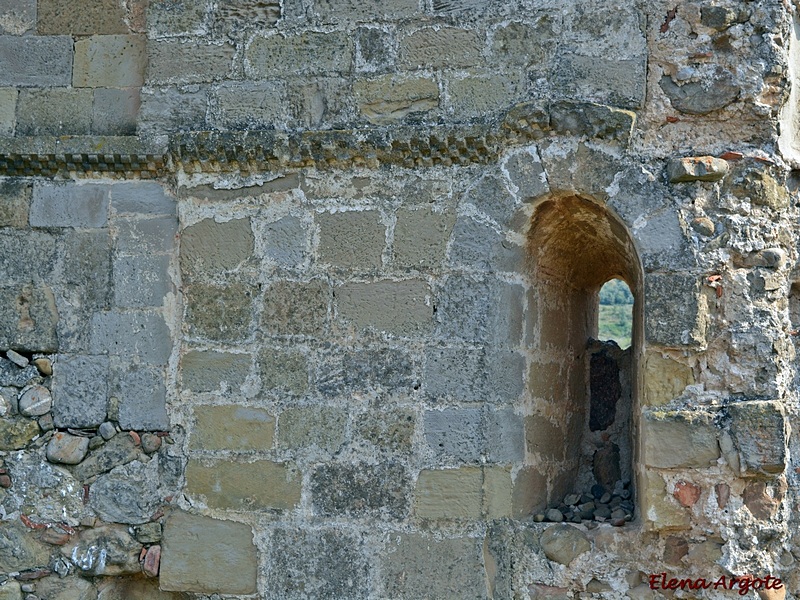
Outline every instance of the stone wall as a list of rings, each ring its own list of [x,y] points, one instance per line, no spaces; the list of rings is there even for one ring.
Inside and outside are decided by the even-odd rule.
[[[726,598],[734,590],[652,590],[651,573],[680,578],[780,577],[785,588],[759,591],[763,599],[799,595],[797,522],[798,382],[794,343],[799,325],[795,98],[796,9],[776,0],[661,3],[435,0],[283,0],[85,0],[0,0],[0,600],[85,600],[209,598]],[[596,342],[597,294],[605,280],[624,278],[635,296],[633,347],[625,351]]]

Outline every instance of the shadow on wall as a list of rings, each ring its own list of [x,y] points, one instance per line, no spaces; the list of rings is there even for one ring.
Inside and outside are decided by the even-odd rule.
[[[529,350],[531,354],[530,404],[526,411],[526,477],[529,481],[530,512],[542,512],[547,506],[559,509],[567,520],[610,518],[613,511],[619,519],[632,518],[636,452],[634,427],[639,385],[638,366],[642,345],[642,268],[632,240],[625,226],[607,208],[587,199],[573,195],[543,200],[534,211],[529,238],[530,273],[536,304],[528,309],[536,312],[537,333]],[[623,280],[634,294],[634,312],[631,348],[622,351],[614,342],[598,342],[599,289],[614,277]]]

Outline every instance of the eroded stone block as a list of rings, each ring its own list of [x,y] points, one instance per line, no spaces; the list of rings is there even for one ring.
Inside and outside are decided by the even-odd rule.
[[[183,388],[196,392],[216,392],[224,381],[228,390],[237,391],[250,372],[252,359],[251,355],[234,353],[192,350],[183,356],[181,362]]]
[[[60,347],[56,331],[58,316],[54,295],[48,286],[41,284],[0,286],[0,347],[27,352],[54,352]]]
[[[272,448],[275,426],[275,418],[263,409],[241,406],[205,406],[201,405],[194,408],[195,427],[190,437],[192,449],[203,450],[251,450],[264,451]]]
[[[706,468],[714,464],[720,455],[716,429],[713,423],[713,416],[707,412],[671,411],[663,411],[651,410],[644,413],[641,432],[644,444],[644,461],[647,466],[662,468]]]
[[[409,508],[409,479],[405,470],[400,464],[384,463],[379,465],[357,464],[329,464],[318,467],[312,474],[311,479],[312,502],[317,513],[326,516],[338,516],[345,515],[359,517],[384,515],[394,519],[401,519],[407,516]]]
[[[787,443],[785,411],[780,401],[746,401],[730,404],[727,408],[727,412],[731,419],[730,430],[734,443],[739,452],[740,471],[742,475],[777,475],[783,472],[786,466],[787,452]]]
[[[418,280],[382,281],[368,283],[346,283],[335,290],[339,317],[359,328],[372,328],[397,335],[406,335],[419,334],[429,328],[432,322],[433,311],[429,301],[430,289],[425,282]]]

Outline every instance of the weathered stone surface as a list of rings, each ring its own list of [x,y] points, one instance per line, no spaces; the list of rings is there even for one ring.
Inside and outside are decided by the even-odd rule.
[[[206,392],[217,391],[224,382],[228,390],[237,390],[250,372],[252,359],[251,355],[211,351],[203,351],[193,350],[182,356],[181,363],[182,380],[184,388],[196,392]]]
[[[373,445],[389,453],[404,453],[410,451],[415,428],[415,413],[409,409],[399,409],[395,411],[373,411],[358,416],[355,420],[355,427],[356,435]]]
[[[0,286],[0,347],[14,349],[27,352],[53,352],[59,349],[59,342],[56,332],[58,313],[53,292],[47,285],[41,284]]]
[[[657,406],[665,404],[677,397],[684,391],[687,386],[695,383],[694,375],[690,367],[671,358],[665,357],[656,351],[648,353],[645,363],[645,395],[646,403],[651,406]]]
[[[144,81],[144,68],[147,63],[146,41],[143,35],[94,35],[75,42],[75,54],[72,83],[73,87],[140,87]]]
[[[256,286],[237,282],[232,282],[227,285],[192,283],[185,287],[187,302],[186,322],[190,336],[205,338],[216,341],[232,342],[241,340],[249,336],[253,314],[253,302],[258,290]]]
[[[73,42],[71,36],[23,36],[1,35],[0,40],[0,86],[68,86],[72,79],[72,66]]]
[[[47,459],[55,463],[73,465],[80,463],[88,453],[89,442],[89,438],[81,436],[76,436],[61,432],[56,432],[47,445]]]
[[[27,446],[33,439],[39,435],[39,428],[35,421],[24,419],[15,419],[3,418],[0,422],[0,450],[8,451],[21,449]]]
[[[196,423],[191,439],[191,448],[205,450],[266,450],[272,447],[275,425],[275,418],[263,409],[238,406],[197,406],[194,410]]]
[[[175,2],[171,0],[152,0],[148,3],[147,16],[147,30],[156,36],[172,37],[184,34],[204,32],[204,22],[207,8],[203,5],[190,2]]]
[[[620,142],[626,145],[630,140],[636,120],[636,113],[618,108],[590,103],[560,102],[550,107],[550,125],[553,130],[561,134],[587,137]]]
[[[0,569],[5,573],[48,566],[50,559],[50,549],[30,535],[30,531],[18,520],[5,521],[0,529]]]
[[[418,14],[418,4],[413,0],[397,0],[388,3],[378,2],[360,2],[356,0],[321,0],[315,5],[315,9],[322,19],[335,22],[344,20],[367,21],[386,19],[399,19]]]
[[[644,442],[644,460],[646,465],[661,468],[676,468],[680,467],[705,468],[715,463],[719,455],[719,449],[716,432],[710,414],[704,412],[660,411],[646,411],[641,432]]]
[[[289,510],[300,502],[300,480],[299,475],[294,468],[287,464],[259,460],[249,463],[225,461],[212,461],[190,460],[186,469],[187,493],[204,497],[208,507],[215,508],[241,510],[282,509]]]
[[[671,77],[664,75],[659,82],[660,87],[667,96],[675,109],[683,113],[699,115],[706,114],[724,108],[739,98],[742,89],[735,83],[732,73],[718,66],[715,71],[700,81],[694,81],[680,85],[676,84]]]
[[[160,578],[160,588],[169,591],[186,591],[204,593],[255,594],[258,562],[251,527],[245,524],[174,511],[168,516],[164,526]]]
[[[450,470],[425,470],[420,473],[415,491],[415,513],[419,518],[428,519],[468,519],[479,520],[482,515],[483,493],[483,477],[482,470],[477,467],[465,467],[460,469]]]
[[[279,266],[292,267],[300,266],[306,258],[307,234],[305,226],[297,217],[287,216],[265,226],[265,239],[266,243],[265,254]]]
[[[53,600],[95,600],[98,598],[96,590],[92,583],[84,579],[76,578],[63,579],[57,576],[51,576],[36,580],[36,595],[42,599]]]
[[[786,485],[785,481],[780,481],[773,485],[769,485],[763,481],[752,481],[746,486],[742,497],[745,505],[756,519],[768,520],[775,516],[781,506],[782,501],[786,491]]]
[[[352,67],[353,44],[350,36],[343,31],[334,31],[329,33],[309,32],[287,36],[275,35],[264,37],[256,37],[248,46],[245,55],[249,69],[256,78],[265,78],[298,73],[298,69],[310,74],[332,73],[345,73],[350,71]]]
[[[356,392],[366,392],[373,391],[397,394],[411,391],[417,383],[414,374],[412,358],[407,352],[391,348],[374,348],[335,354],[332,359],[323,358],[316,374],[316,386],[319,392],[327,396],[339,396]]]
[[[36,0],[2,0],[0,3],[0,34],[21,35],[31,31],[36,27],[37,15],[37,4]]]
[[[264,348],[259,356],[259,371],[263,388],[266,390],[287,391],[294,394],[302,394],[308,387],[308,360],[303,354],[292,350]]]
[[[141,97],[139,88],[109,89],[104,88],[94,89],[94,99],[92,111],[92,133],[96,135],[121,136],[132,136],[136,134],[138,116],[141,103]]]
[[[272,533],[267,555],[267,588],[288,598],[312,597],[325,598],[349,598],[360,600],[368,597],[369,581],[369,569],[360,538],[346,530],[329,528],[305,529],[282,526],[275,529]]]
[[[0,585],[0,600],[20,600],[23,596],[21,589],[20,583],[14,580],[9,580]]]
[[[543,457],[558,460],[564,460],[566,451],[565,444],[566,431],[548,418],[540,415],[525,416],[525,433],[526,443],[528,451],[537,453]]]
[[[432,348],[427,350],[424,374],[426,385],[426,392],[432,400],[438,401],[447,398],[464,402],[481,402],[490,400],[498,402],[508,402],[518,397],[523,388],[523,373],[525,369],[525,362],[521,355],[513,352],[497,351],[488,355],[484,352],[458,348]]]
[[[128,600],[132,599],[143,600],[188,600],[188,594],[173,592],[160,591],[158,580],[149,580],[142,578],[126,577],[124,578],[105,578],[97,583],[98,593],[98,600]]]
[[[360,110],[370,123],[378,125],[384,125],[399,121],[411,114],[429,112],[439,107],[439,88],[435,80],[428,78],[400,78],[395,75],[386,75],[373,80],[360,80],[356,83],[354,91]]]
[[[584,533],[576,528],[569,525],[556,525],[546,529],[542,535],[540,541],[542,549],[549,559],[564,565],[568,565],[577,557],[591,549],[591,544]]]
[[[280,413],[277,441],[278,447],[292,449],[307,449],[315,447],[325,452],[332,454],[339,450],[345,440],[347,421],[347,413],[339,408],[314,406],[301,408],[289,408]]]
[[[57,427],[90,427],[100,425],[106,418],[108,360],[103,356],[61,356],[54,369],[52,393],[53,393],[53,416]]]
[[[730,430],[735,445],[739,453],[739,462],[742,475],[776,475],[782,473],[786,466],[787,453],[786,449],[787,441],[785,411],[780,401],[748,401],[728,405],[727,412],[731,419]]]
[[[100,527],[82,530],[79,535],[75,536],[72,542],[62,547],[61,551],[64,556],[69,557],[75,566],[84,574],[88,576],[106,575],[111,576],[134,574],[140,572],[139,557],[141,546],[128,532],[127,528],[121,525],[105,525]]]
[[[440,267],[444,258],[448,238],[455,221],[455,215],[449,212],[439,212],[424,206],[416,210],[400,210],[397,214],[397,223],[395,227],[393,248],[394,254],[394,264],[399,267],[423,270]]]
[[[317,217],[320,229],[319,255],[321,260],[336,267],[358,270],[369,270],[378,268],[381,264],[381,255],[386,242],[385,237],[385,227],[380,221],[380,215],[375,211],[360,211],[324,214]]]
[[[165,253],[171,254],[175,246],[175,236],[178,226],[177,218],[172,214],[171,216],[147,218],[143,219],[118,219],[115,224],[117,228],[116,243],[116,248],[119,252],[130,255],[160,254]]]
[[[408,491],[409,478],[402,465],[391,463],[373,465],[363,464],[330,464],[319,467],[312,473],[311,480],[312,502],[316,513],[327,516],[339,516],[346,515],[356,517],[380,515],[384,518],[401,519],[407,516],[409,510]]]
[[[148,522],[162,502],[157,489],[158,473],[156,464],[145,464],[139,461],[134,461],[127,464],[117,467],[99,477],[89,488],[89,504],[104,521],[125,524],[139,524]]]
[[[133,182],[115,183],[109,190],[112,210],[116,214],[122,215],[126,214],[139,215],[174,215],[176,211],[176,204],[174,200],[166,195],[165,188],[156,182],[138,181]]]
[[[165,295],[173,289],[168,272],[170,257],[166,255],[146,255],[144,256],[118,256],[114,259],[113,270],[114,304],[121,308],[159,307],[163,305]]]
[[[654,530],[662,530],[683,529],[688,527],[690,523],[690,512],[678,504],[666,491],[666,487],[663,478],[656,472],[649,471],[645,474],[643,494],[641,505],[647,527]]]
[[[266,333],[281,335],[313,335],[322,333],[326,324],[331,294],[330,287],[323,281],[317,279],[307,283],[293,282],[279,282],[270,286],[266,291],[261,321],[262,328]]]
[[[648,341],[669,346],[700,345],[704,343],[706,328],[705,302],[700,293],[700,284],[697,278],[691,275],[651,273],[645,279],[645,301],[648,307],[645,317],[645,331]]]
[[[72,470],[74,476],[81,481],[85,481],[97,475],[108,472],[114,468],[131,462],[140,456],[135,441],[128,433],[120,433],[112,438],[105,444],[99,448],[92,451],[86,459]]]
[[[440,598],[479,598],[487,595],[483,566],[478,548],[479,541],[469,538],[447,538],[439,540],[424,534],[404,534],[399,536],[393,536],[386,544],[381,568],[383,593],[387,597],[401,597],[420,598],[426,596]]]
[[[213,81],[226,78],[231,70],[234,47],[229,44],[211,44],[180,40],[160,40],[147,43],[147,81],[149,85],[169,83],[192,83]]]
[[[702,488],[690,482],[680,481],[676,483],[673,495],[682,506],[689,508],[695,505],[700,498]]]
[[[647,62],[644,56],[633,59],[602,58],[571,53],[565,53],[561,58],[557,67],[556,87],[569,97],[629,109],[635,109],[641,107],[645,99]]]
[[[728,172],[728,162],[722,159],[709,156],[704,156],[700,157],[690,157],[670,160],[667,165],[667,174],[671,183],[687,182],[694,181],[717,181],[723,178]]]
[[[474,463],[479,461],[485,446],[482,423],[482,411],[477,409],[447,408],[441,411],[426,411],[424,415],[424,422],[425,437],[429,446],[438,457],[452,458],[461,463]]]
[[[163,370],[159,367],[150,367],[136,364],[125,367],[119,367],[112,370],[110,378],[110,391],[117,399],[118,412],[116,416],[122,428],[132,430],[157,431],[169,429],[170,425],[166,409],[166,390]]]
[[[108,186],[102,185],[77,185],[70,183],[56,185],[50,184],[35,185],[34,187],[30,218],[30,224],[34,227],[79,227],[84,228],[105,226],[108,218]]]
[[[208,105],[208,99],[206,90],[165,88],[154,88],[143,91],[141,95],[140,120],[140,131],[145,134],[154,135],[165,132],[205,129],[207,127],[206,116]]]
[[[490,272],[518,272],[524,268],[525,250],[520,246],[508,241],[505,235],[497,231],[495,227],[477,221],[468,217],[459,217],[455,225],[449,252],[449,264],[458,268],[475,268]]]
[[[348,283],[336,288],[335,293],[337,302],[338,314],[344,321],[352,324],[359,328],[372,328],[397,335],[411,335],[423,332],[431,326],[433,311],[430,302],[430,287],[422,280],[406,280],[404,281],[380,281],[369,283]]]
[[[18,90],[14,88],[0,88],[0,135],[5,136],[13,136],[15,131],[17,102],[19,94]],[[4,219],[8,219],[8,208],[14,209],[13,205],[0,210],[0,223],[3,223]],[[23,221],[27,222],[27,215]]]
[[[184,229],[181,234],[181,266],[184,273],[189,276],[199,276],[212,277],[223,272],[234,270],[252,255],[254,240],[249,219],[234,219],[220,224],[211,219],[206,219]]]
[[[31,366],[21,369],[9,360],[0,357],[0,386],[6,387],[11,386],[18,388],[24,388],[33,380],[37,379],[39,374],[37,369]],[[16,391],[12,393],[16,396]]]
[[[448,96],[449,104],[455,117],[463,119],[482,117],[505,109],[522,99],[525,91],[525,83],[521,76],[514,71],[498,74],[486,75],[471,73],[464,77],[451,77],[448,82]]]
[[[113,0],[89,0],[81,6],[81,11],[76,13],[72,4],[67,0],[41,0],[38,4],[38,16],[37,28],[39,35],[73,34],[78,35],[121,34],[128,33],[128,28],[125,23],[126,15],[122,5]]]
[[[455,68],[472,66],[480,63],[480,43],[475,32],[452,27],[435,28],[423,28],[416,31],[407,36],[400,41],[400,53],[401,61],[404,66],[413,68],[424,66],[428,68],[445,67]]]
[[[8,180],[0,183],[0,227],[26,228],[28,222],[28,217],[32,191],[32,186],[20,180]],[[2,117],[3,95],[7,90],[0,90],[0,131],[2,131]]]

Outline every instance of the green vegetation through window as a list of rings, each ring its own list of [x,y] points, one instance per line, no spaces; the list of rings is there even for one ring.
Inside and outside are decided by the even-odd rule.
[[[631,345],[633,307],[633,296],[628,286],[623,280],[613,279],[605,283],[599,292],[598,335],[600,340],[614,340],[623,350]]]

